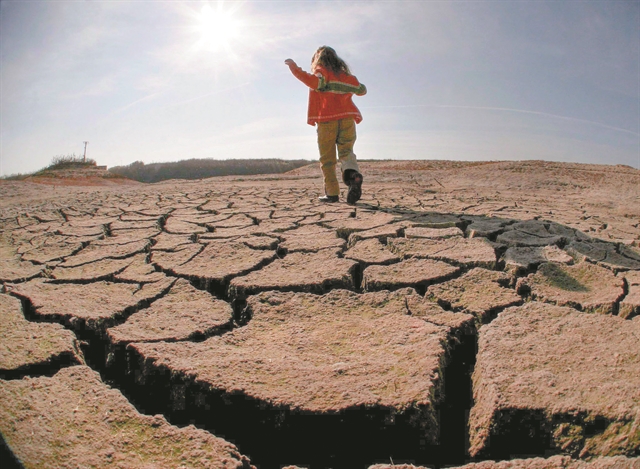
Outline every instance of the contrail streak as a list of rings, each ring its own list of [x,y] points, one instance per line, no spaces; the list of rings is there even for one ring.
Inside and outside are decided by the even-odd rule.
[[[484,110],[491,111],[509,112],[534,115],[570,121],[584,123],[594,125],[611,130],[630,134],[636,136],[640,136],[640,133],[625,129],[612,126],[599,122],[548,113],[538,111],[534,111],[510,108],[496,107],[465,106],[453,105],[442,105],[418,104],[417,105],[377,106],[366,107],[361,106],[362,109],[387,108],[413,108],[426,107],[452,109]]]
[[[246,82],[235,86],[219,90],[214,91],[195,97],[191,98],[181,101],[171,103],[167,106],[177,106],[185,104],[205,98],[214,95],[224,93],[246,86],[250,84],[250,82]],[[143,97],[113,111],[110,115],[114,115],[125,111],[133,107],[138,104],[152,99],[162,94],[166,93],[166,89],[162,91],[156,92]],[[166,105],[162,107],[166,107]]]

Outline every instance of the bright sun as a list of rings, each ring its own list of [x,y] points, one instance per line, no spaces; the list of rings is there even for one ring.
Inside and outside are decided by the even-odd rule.
[[[228,48],[230,41],[239,36],[241,25],[239,21],[234,16],[234,10],[225,10],[223,2],[218,2],[217,8],[213,8],[208,4],[204,5],[198,17],[198,24],[197,28],[201,35],[200,43],[205,48],[211,50],[216,50],[222,48]]]

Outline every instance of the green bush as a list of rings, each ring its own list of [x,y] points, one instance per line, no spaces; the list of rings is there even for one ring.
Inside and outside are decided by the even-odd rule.
[[[96,166],[96,161],[92,159],[86,159],[86,162],[83,157],[74,154],[70,155],[63,155],[53,156],[51,164],[43,170],[55,170],[75,168],[80,168],[88,166]]]

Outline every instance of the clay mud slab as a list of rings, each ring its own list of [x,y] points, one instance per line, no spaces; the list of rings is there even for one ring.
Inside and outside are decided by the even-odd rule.
[[[175,249],[183,245],[192,243],[191,235],[175,235],[163,232],[154,237],[154,243],[151,249],[154,250],[161,250],[170,251]]]
[[[456,237],[462,237],[465,235],[460,228],[455,227],[443,228],[439,229],[435,228],[417,227],[410,227],[405,230],[405,238],[418,238],[441,239]]]
[[[250,226],[255,225],[254,220],[246,215],[242,214],[235,214],[223,220],[216,221],[212,223],[208,223],[207,226],[214,228],[245,228]]]
[[[228,243],[220,242],[212,243],[206,245],[202,251],[186,263],[173,267],[170,271],[175,275],[198,280],[205,283],[214,282],[225,282],[232,277],[245,274],[266,264],[277,257],[275,251],[255,250],[250,248],[244,244],[232,242]]]
[[[130,260],[130,264],[121,272],[116,275],[115,278],[122,281],[140,283],[150,283],[159,281],[165,279],[166,277],[164,273],[156,271],[153,265],[146,262],[147,254],[137,254]]]
[[[336,236],[336,232],[328,231],[323,233],[303,234],[295,233],[300,230],[296,230],[281,234],[284,241],[280,243],[280,248],[290,253],[297,252],[316,252],[321,249],[332,248],[336,248],[343,249],[347,244],[345,240]]]
[[[118,219],[123,222],[129,222],[133,221],[135,222],[139,221],[148,222],[154,221],[153,222],[157,223],[162,219],[158,216],[154,216],[144,215],[139,213],[133,212],[129,212],[119,216]]]
[[[252,249],[267,250],[276,250],[280,242],[278,238],[269,236],[255,235],[257,236],[250,235],[242,237],[236,239],[237,242],[240,242]]]
[[[237,277],[230,281],[229,294],[231,298],[242,298],[255,293],[266,290],[295,291],[323,293],[332,288],[354,289],[353,272],[357,263],[348,259],[339,258],[335,250],[327,249],[314,253],[293,253],[245,276]]]
[[[196,233],[204,233],[209,232],[207,228],[196,224],[185,221],[174,216],[169,216],[166,221],[164,227],[165,231],[171,234],[186,234],[188,235]]]
[[[0,381],[0,430],[9,447],[26,468],[37,467],[58,468],[85,467],[147,469],[152,467],[165,468],[173,467],[243,469],[251,469],[248,459],[240,454],[234,445],[192,426],[180,428],[171,425],[161,416],[148,416],[139,413],[120,392],[104,384],[96,372],[85,366],[74,366],[62,370],[52,377],[6,381]]]
[[[309,215],[309,211],[303,209],[295,208],[288,208],[284,207],[273,211],[266,211],[261,213],[264,215],[258,218],[264,219],[271,218],[271,219],[286,218],[295,218],[299,220],[303,219]],[[253,216],[258,216],[258,212],[255,212],[250,214]]]
[[[63,267],[75,267],[108,258],[113,259],[121,259],[133,256],[133,255],[147,250],[150,245],[149,240],[143,240],[125,244],[105,245],[90,245],[78,253],[66,259],[60,266]]]
[[[395,262],[399,262],[402,259],[387,249],[385,245],[381,243],[379,239],[375,238],[370,238],[357,242],[343,254],[345,258],[357,261],[364,265],[383,264],[390,264]]]
[[[64,264],[57,266],[51,273],[51,277],[57,280],[72,281],[79,281],[86,282],[100,280],[110,278],[116,274],[122,272],[125,268],[131,264],[133,260],[131,258],[123,259],[110,259],[108,258],[75,267],[64,267]]]
[[[119,318],[125,316],[135,309],[160,296],[169,289],[175,280],[170,278],[160,282],[146,284],[141,287],[137,284],[123,283],[115,283],[103,281],[93,283],[89,286],[78,284],[62,284],[48,283],[42,280],[32,280],[28,282],[10,286],[10,292],[28,300],[34,309],[33,314],[40,319],[61,321],[73,328],[78,330],[87,329],[98,331],[113,324]]]
[[[223,214],[201,213],[193,215],[178,216],[178,218],[184,221],[201,225],[201,226],[206,225],[212,224],[223,223],[234,216],[231,214]]]
[[[624,296],[624,283],[622,279],[617,277],[609,270],[587,262],[574,265],[568,265],[553,263],[544,263],[538,268],[537,272],[526,277],[518,280],[517,290],[522,293],[529,293],[532,299],[564,306],[570,306],[586,312],[594,312],[608,314],[614,314],[617,302]]]
[[[480,329],[477,363],[473,374],[474,404],[470,417],[471,456],[528,453],[547,438],[554,450],[583,458],[604,455],[635,455],[640,448],[639,430],[640,382],[640,355],[637,350],[640,333],[640,321],[630,321],[617,317],[580,313],[570,308],[534,302],[502,311],[492,323]]]
[[[86,227],[70,226],[70,224],[64,224],[56,230],[56,234],[67,236],[83,237],[100,236],[104,236],[106,231],[104,225],[100,225],[91,227]]]
[[[72,227],[83,227],[92,228],[98,226],[102,226],[107,225],[114,222],[118,220],[116,217],[108,216],[102,216],[86,217],[81,214],[79,216],[75,216],[69,211],[66,209],[63,211],[69,220],[68,225]]]
[[[58,260],[71,256],[80,251],[84,246],[78,242],[67,242],[63,240],[59,240],[53,239],[42,245],[32,248],[28,247],[26,251],[23,251],[22,258],[23,261],[29,261],[38,264],[44,264],[51,261]]]
[[[574,241],[566,247],[567,252],[579,260],[587,260],[591,261],[615,271],[636,270],[640,270],[640,255],[632,251],[630,248],[612,243],[600,242],[595,241],[591,242],[585,241]]]
[[[375,265],[367,267],[363,273],[363,288],[365,291],[388,290],[393,290],[404,287],[426,287],[431,284],[449,279],[457,273],[460,269],[444,262],[428,259],[411,258],[400,262],[389,265]]]
[[[329,224],[338,223],[353,218],[356,214],[356,209],[352,206],[341,204],[333,204],[329,205],[318,202],[316,206],[311,208],[310,209],[311,214],[318,214],[323,224],[330,228],[336,228],[333,226],[329,226]]]
[[[469,220],[472,222],[465,228],[465,234],[470,238],[484,237],[485,238],[492,238],[504,232],[506,226],[512,222],[509,220],[499,218],[477,217],[461,217],[465,220]]]
[[[143,229],[121,230],[115,230],[111,231],[110,235],[102,239],[92,242],[92,245],[96,246],[105,245],[123,245],[139,241],[145,241],[156,236],[160,233],[159,229],[153,228],[155,229]]]
[[[442,396],[442,371],[448,355],[447,340],[453,329],[428,322],[428,318],[415,318],[409,315],[406,306],[407,295],[414,295],[417,301],[425,301],[413,292],[379,292],[360,295],[344,290],[336,290],[322,296],[303,293],[264,292],[246,299],[253,318],[246,326],[200,342],[132,344],[128,347],[145,363],[145,368],[160,373],[171,372],[212,392],[239,393],[262,405],[320,415],[333,414],[355,408],[378,410],[389,416],[394,415],[397,421],[414,416],[413,424],[422,430],[427,441],[437,441],[438,422],[435,407]]]
[[[549,234],[559,236],[566,240],[567,243],[571,242],[575,240],[580,241],[593,241],[589,236],[576,229],[569,226],[565,223],[551,222],[545,222],[546,228]]]
[[[493,244],[483,238],[464,239],[458,238],[451,238],[442,240],[424,239],[390,238],[388,242],[388,248],[396,254],[405,258],[414,257],[440,260],[468,267],[483,267],[491,269],[496,267],[496,254]]]
[[[294,229],[298,226],[297,219],[282,219],[266,220],[262,221],[256,226],[255,233],[268,235],[269,234],[275,234],[285,232]]]
[[[4,238],[0,238],[0,282],[13,282],[24,281],[39,276],[45,267],[36,265],[30,262],[20,260],[20,257],[17,253],[15,248],[9,244]]]
[[[496,241],[502,243],[512,246],[519,246],[523,247],[530,246],[538,246],[559,245],[563,240],[563,238],[558,236],[540,236],[514,229],[512,229],[497,236]]]
[[[626,280],[628,292],[627,294],[620,303],[619,308],[619,316],[625,318],[630,318],[640,314],[640,271],[629,271],[622,274],[618,274],[618,277],[622,277]]]
[[[419,295],[414,294],[415,290],[411,288],[397,290],[397,294],[406,293],[406,307],[410,315],[417,318],[422,318],[433,324],[448,327],[459,332],[470,336],[475,335],[475,319],[473,315],[464,313],[449,311],[445,310],[436,303],[430,301]]]
[[[488,270],[476,267],[459,278],[439,284],[429,286],[426,292],[426,297],[437,302],[447,309],[452,309],[456,311],[463,311],[475,315],[480,322],[485,322],[494,311],[510,306],[521,304],[523,300],[515,291],[504,286],[509,283],[510,277],[502,272]]]
[[[393,238],[398,237],[404,228],[404,225],[400,223],[394,223],[390,224],[368,230],[355,232],[349,235],[348,244],[351,247],[355,245],[358,241],[372,239],[376,239],[386,244],[388,238],[393,237]]]
[[[527,459],[514,459],[506,461],[485,461],[452,467],[449,469],[640,469],[640,458],[627,458],[622,456],[597,458],[589,461],[578,460],[565,456],[553,456],[547,459],[538,457]],[[411,465],[399,465],[378,464],[368,467],[368,469],[428,469]]]
[[[207,202],[200,207],[201,210],[204,211],[216,213],[219,211],[229,208],[232,202],[224,201],[219,197],[212,198]]]
[[[187,281],[183,279],[178,279],[169,292],[150,306],[133,314],[122,324],[107,330],[108,337],[114,345],[132,342],[176,341],[209,335],[220,329],[229,325],[232,321],[233,311],[229,304],[221,300],[216,299],[206,292],[196,289]]]
[[[520,275],[532,270],[542,263],[547,262],[552,262],[565,264],[569,264],[573,262],[573,258],[555,245],[549,246],[521,247],[512,247],[508,248],[503,257],[506,270],[514,273]]]
[[[28,321],[24,316],[20,300],[14,297],[4,294],[0,294],[0,348],[0,379],[22,373],[47,371],[56,367],[84,363],[83,356],[79,349],[79,345],[74,334],[59,324],[37,323]]]
[[[355,217],[349,217],[345,219],[340,219],[324,223],[328,227],[335,229],[338,236],[346,238],[352,233],[355,232],[368,230],[386,225],[397,220],[397,217],[391,214],[380,212],[369,212],[358,210]]]
[[[174,249],[169,251],[157,250],[152,250],[150,258],[150,262],[163,270],[171,270],[179,266],[184,264],[193,258],[204,249],[204,245],[197,243],[191,243],[178,246]]]
[[[139,221],[126,220],[128,221],[119,220],[113,221],[110,225],[111,230],[119,230],[142,229],[149,229],[158,228],[158,219],[152,219],[150,220]]]
[[[261,230],[258,225],[251,225],[251,226],[239,228],[231,227],[233,228],[217,228],[212,232],[203,233],[198,235],[198,240],[200,241],[207,242],[207,240],[222,240],[227,239],[232,240],[244,236],[250,236],[256,233],[261,234],[268,234],[265,230]]]
[[[439,229],[443,229],[458,226],[461,222],[460,217],[449,213],[443,213],[433,212],[431,213],[422,213],[415,215],[411,215],[405,216],[409,226]]]

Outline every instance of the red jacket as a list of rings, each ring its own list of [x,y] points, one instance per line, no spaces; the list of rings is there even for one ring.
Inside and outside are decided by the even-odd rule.
[[[351,117],[358,123],[362,121],[361,113],[352,101],[353,94],[360,96],[366,94],[366,87],[358,81],[355,76],[344,73],[336,74],[321,66],[316,69],[315,75],[306,72],[296,65],[291,65],[290,69],[293,75],[309,87],[308,124],[314,125],[318,122],[325,122],[338,120]]]

